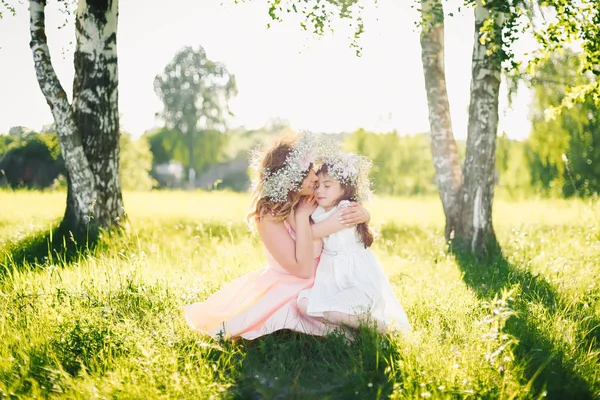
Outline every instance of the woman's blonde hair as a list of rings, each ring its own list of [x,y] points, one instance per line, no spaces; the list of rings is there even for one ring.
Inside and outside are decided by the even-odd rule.
[[[250,224],[259,222],[261,218],[268,214],[277,222],[281,222],[285,220],[300,201],[303,195],[298,191],[293,190],[289,191],[286,201],[280,202],[274,201],[262,195],[262,191],[265,175],[264,171],[275,173],[285,167],[288,156],[295,148],[296,144],[296,140],[290,139],[282,139],[265,151],[260,160],[258,171],[256,172],[254,189],[251,194],[251,205],[250,210],[246,217],[246,222]],[[304,174],[303,179],[307,176],[312,166],[311,164]]]

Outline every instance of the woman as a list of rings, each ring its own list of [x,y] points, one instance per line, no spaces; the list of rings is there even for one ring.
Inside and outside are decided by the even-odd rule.
[[[332,327],[314,318],[299,313],[296,301],[299,292],[312,286],[322,245],[320,240],[314,242],[313,238],[321,238],[348,226],[369,221],[370,217],[365,208],[355,203],[336,218],[310,226],[310,216],[316,208],[313,193],[317,178],[313,168],[317,143],[314,134],[306,133],[293,141],[281,141],[275,144],[258,158],[259,168],[252,195],[252,207],[247,219],[256,226],[260,238],[266,248],[268,266],[243,276],[228,284],[204,301],[184,307],[184,315],[192,329],[207,333],[213,337],[253,339],[283,329],[289,329],[309,334],[320,335],[326,334]]]

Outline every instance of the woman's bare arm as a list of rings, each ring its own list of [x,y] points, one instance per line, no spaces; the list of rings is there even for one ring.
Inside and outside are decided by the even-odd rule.
[[[277,222],[269,218],[264,218],[257,224],[259,236],[269,252],[278,263],[285,269],[292,274],[302,278],[308,278],[312,277],[315,265],[313,254],[314,251],[312,237],[306,238],[306,232],[300,232],[296,231],[297,241],[293,240],[282,222]]]
[[[310,221],[310,216],[316,208],[316,203],[313,198],[304,198],[299,204],[294,212],[296,241],[294,241],[290,236],[282,222],[276,222],[273,218],[266,216],[258,225],[258,229],[259,235],[270,253],[281,266],[291,273],[301,278],[311,278],[314,272],[315,264],[314,250],[312,233]]]
[[[351,202],[350,205],[342,210],[341,221],[344,225],[351,226],[356,225],[362,223],[369,223],[371,217],[369,212],[362,204],[355,202]]]
[[[370,220],[370,215],[367,209],[358,203],[352,203],[349,207],[337,210],[329,217],[323,221],[312,225],[312,233],[313,239],[321,239],[346,228],[362,223],[368,223]]]

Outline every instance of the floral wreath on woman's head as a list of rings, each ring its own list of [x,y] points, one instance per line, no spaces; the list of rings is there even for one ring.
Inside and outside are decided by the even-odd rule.
[[[327,174],[341,183],[349,185],[356,188],[356,194],[352,200],[360,202],[368,200],[372,196],[371,183],[369,179],[369,173],[373,163],[366,157],[358,155],[354,153],[345,153],[340,150],[340,146],[331,140],[323,140],[319,143],[318,152],[318,164],[327,166]]]
[[[254,151],[251,157],[250,165],[254,170],[262,172],[263,176],[262,179],[255,178],[253,181],[253,189],[260,188],[260,194],[271,201],[276,202],[286,202],[291,191],[300,191],[302,188],[302,183],[311,165],[315,162],[317,150],[317,135],[311,132],[306,131],[301,133],[293,145],[293,150],[287,155],[284,167],[276,171],[271,171],[260,167],[262,156],[262,151]]]

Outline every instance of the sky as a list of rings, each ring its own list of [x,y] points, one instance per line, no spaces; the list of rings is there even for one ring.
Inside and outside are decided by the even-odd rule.
[[[236,77],[239,95],[230,102],[235,117],[229,122],[232,127],[260,128],[272,117],[288,120],[293,129],[305,129],[321,132],[349,132],[361,128],[378,132],[397,131],[403,135],[429,131],[427,103],[420,54],[419,32],[414,23],[418,17],[409,0],[379,0],[376,7],[369,0],[364,12],[365,32],[361,40],[363,55],[358,58],[350,46],[348,22],[334,22],[335,33],[319,38],[299,28],[300,18],[289,14],[284,16],[284,22],[274,22],[267,28],[269,21],[267,0],[248,0],[236,5],[233,0],[171,0],[167,3],[154,0],[125,0],[120,2],[117,46],[119,61],[119,103],[122,130],[137,136],[162,124],[156,117],[162,106],[153,89],[153,79],[184,46],[202,46],[211,60],[222,62]],[[54,120],[37,83],[29,44],[29,27],[27,2],[17,3],[17,16],[5,15],[0,22],[0,132],[7,132],[11,126],[21,125],[37,130]],[[471,56],[474,33],[472,11],[467,9],[446,20],[446,74],[454,133],[457,138],[465,138],[468,114]],[[53,64],[65,90],[71,95],[73,76],[74,25],[70,23],[60,29],[66,18],[55,1],[49,1],[46,16],[47,35]],[[525,139],[531,128],[528,118],[531,93],[522,89],[509,109],[503,84],[500,102],[500,131],[515,139]],[[517,52],[524,52],[531,44],[524,40],[517,44]]]

